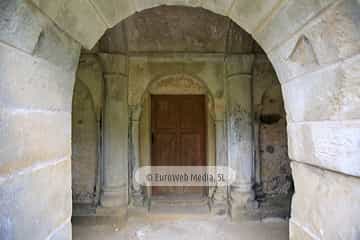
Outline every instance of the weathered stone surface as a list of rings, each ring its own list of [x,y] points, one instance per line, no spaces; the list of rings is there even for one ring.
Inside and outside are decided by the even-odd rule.
[[[227,35],[226,51],[224,51],[228,54],[249,54],[255,52],[253,51],[255,43],[255,41],[254,40],[249,33],[248,33],[235,23],[231,21],[229,24],[229,27]]]
[[[267,16],[271,14],[272,10],[280,1],[278,0],[256,0],[252,1],[242,0],[235,0],[234,6],[228,16],[243,28],[250,33],[254,32],[257,26],[261,24]]]
[[[53,232],[49,238],[49,240],[61,240],[72,239],[72,227],[70,222],[67,222],[58,229],[55,230],[55,232]]]
[[[104,112],[105,116],[104,123],[104,172],[103,189],[101,199],[102,206],[107,207],[117,207],[126,205],[128,197],[128,145],[128,118],[127,85],[128,80],[126,77],[118,75],[106,75],[105,78],[107,95],[106,96],[105,107]]]
[[[56,229],[67,220],[71,217],[71,178],[69,173],[71,170],[71,164],[70,159],[55,163],[50,163],[45,166],[40,166],[14,175],[9,178],[0,180],[0,201],[1,205],[0,214],[0,239],[45,239]]]
[[[304,228],[304,229],[300,227],[296,224],[294,222],[290,222],[289,227],[290,231],[290,239],[293,240],[313,240],[318,239],[318,237],[311,233],[306,230],[308,229]]]
[[[42,30],[42,26],[41,19],[39,15],[35,14],[36,9],[26,2],[27,1],[19,0],[15,1],[11,0],[5,0],[0,2],[0,40],[10,45],[20,49],[29,53],[33,51],[38,41],[38,39]]]
[[[91,101],[94,106],[96,116],[98,120],[101,118],[101,110],[103,105],[104,91],[104,81],[103,74],[104,74],[100,59],[97,55],[89,54],[85,54],[81,56],[81,57],[76,75],[76,81],[81,81],[86,87],[90,93]]]
[[[292,164],[293,175],[295,180],[295,193],[292,203],[292,214],[291,223],[302,230],[297,231],[292,226],[290,236],[294,239],[305,239],[300,236],[306,236],[302,232],[307,232],[315,239],[327,239],[331,240],[340,239],[355,240],[359,238],[360,234],[360,188],[359,190],[360,178],[350,177],[323,170],[294,162]]]
[[[356,176],[360,176],[360,162],[359,158],[360,150],[358,144],[360,140],[360,122],[329,122],[327,123],[291,123],[288,125],[289,141],[289,153],[291,158],[293,159],[336,171]]]
[[[252,69],[255,57],[256,56],[252,54],[249,54],[245,55],[233,55],[226,57],[226,63],[225,61],[226,67],[226,73],[229,77],[229,75],[240,74],[250,74],[252,73]]]
[[[254,106],[262,104],[263,96],[265,91],[277,85],[280,85],[280,83],[275,72],[273,67],[271,63],[265,54],[257,54],[255,55],[254,66],[252,67],[253,81],[253,87],[254,95],[253,93],[254,102]],[[280,96],[281,100],[282,96]]]
[[[360,52],[360,28],[358,23],[360,22],[360,3],[354,0],[342,1],[334,5],[309,24],[302,30],[280,47],[271,52],[270,56],[278,71],[281,80],[285,82],[305,73],[316,70],[328,64],[354,56]]]
[[[243,219],[244,211],[249,208],[255,207],[253,200],[254,200],[254,193],[252,188],[253,184],[252,180],[252,138],[251,115],[251,76],[243,75],[239,75],[228,78],[228,92],[229,104],[227,129],[228,141],[228,163],[231,168],[236,171],[236,181],[231,185],[230,202],[230,210],[232,218],[238,220]]]
[[[31,111],[11,109],[3,109],[0,113],[0,119],[2,123],[0,126],[0,147],[1,145],[0,175],[6,175],[33,165],[40,164],[45,161],[60,159],[70,155],[71,147],[69,140],[71,137],[71,118],[70,113],[62,112]]]
[[[202,1],[202,7],[216,13],[227,16],[233,3],[236,0],[220,0],[222,1],[216,0],[205,0],[207,1]]]
[[[72,187],[73,203],[78,204],[91,204],[95,202],[96,193],[94,192],[97,180],[99,142],[99,128],[97,120],[97,116],[93,102],[93,97],[89,89],[81,80],[77,80],[75,84],[73,100],[72,115],[72,135],[71,139],[72,153]]]
[[[103,71],[106,73],[120,73],[126,75],[128,75],[128,57],[124,55],[118,54],[103,54],[103,53],[98,55],[100,59],[101,63],[103,67]]]
[[[64,4],[65,0],[54,0],[50,1],[46,0],[31,0],[35,5],[45,13],[52,19],[56,16],[59,10]]]
[[[49,1],[45,2],[44,0],[33,0],[36,5],[46,14],[62,29],[75,39],[81,43],[85,48],[91,49],[100,38],[103,34],[107,28],[107,25],[103,22],[102,18],[98,15],[93,7],[88,0],[63,0]],[[91,26],[90,28],[86,26]]]
[[[33,57],[10,47],[0,46],[0,100],[2,106],[18,108],[29,108],[53,110],[70,111],[71,107],[72,93],[75,71],[66,71],[60,66],[56,66],[42,59]]]
[[[229,164],[237,173],[235,185],[240,186],[240,188],[248,188],[251,184],[251,167],[252,169],[251,157],[252,153],[251,148],[252,137],[251,136],[251,75],[236,75],[227,79],[229,104],[229,110],[228,115],[229,121],[228,126],[229,146],[228,148]]]
[[[123,54],[128,52],[128,47],[127,32],[125,29],[125,21],[122,22],[116,25],[112,28],[107,30],[104,35],[99,41],[99,51],[97,52],[116,54]],[[95,51],[96,53],[96,49],[94,49]]]
[[[360,84],[360,70],[359,72],[360,57],[355,57],[345,61],[310,74],[304,75],[296,79],[282,85],[285,103],[289,121],[294,122],[324,120],[348,120],[360,118],[360,96],[358,91]]]
[[[184,7],[164,6],[158,8],[146,10],[131,17],[125,20],[126,32],[128,40],[128,50],[131,52],[219,52],[224,52],[225,48],[227,33],[229,26],[229,20],[225,17],[213,14],[203,9]],[[240,36],[245,36],[244,41],[246,44],[246,32]]]
[[[133,0],[120,0],[122,1],[116,0],[88,0],[93,3],[100,12],[104,18],[108,26],[111,27],[115,25],[132,14],[135,13],[135,4]]]
[[[336,0],[290,0],[285,3],[265,26],[261,28],[259,32],[254,33],[255,38],[265,50],[269,51],[278,44],[288,38],[303,26],[307,22],[314,17],[324,8]]]
[[[208,90],[206,85],[201,81],[197,79],[187,75],[182,74],[167,76],[158,79],[150,83],[147,89],[148,92],[153,95],[165,95],[169,94],[180,95],[184,94],[193,95],[204,94],[204,95],[208,94]]]
[[[257,112],[259,124],[259,142],[258,146],[259,150],[260,168],[262,187],[263,192],[270,197],[278,197],[278,195],[287,195],[291,193],[291,177],[290,160],[288,156],[286,121],[286,114],[284,108],[281,91],[281,86],[278,84],[267,89],[262,96],[261,106],[259,106],[259,112]]]
[[[136,10],[139,11],[146,10],[144,9],[153,8],[162,5],[177,5],[182,6],[186,4],[187,0],[134,0],[136,6]]]
[[[62,68],[67,71],[71,71],[74,72],[77,66],[80,54],[81,47],[79,43],[74,40],[55,26],[52,22],[48,21],[44,25],[33,53],[34,56],[41,58],[53,64]]]
[[[149,83],[165,76],[185,74],[195,77],[204,82],[208,87],[212,95],[217,99],[224,99],[224,58],[221,56],[210,56],[198,54],[199,55],[183,55],[174,55],[154,57],[130,57],[129,74],[131,81],[129,81],[129,105],[135,105],[139,104],[144,93]]]

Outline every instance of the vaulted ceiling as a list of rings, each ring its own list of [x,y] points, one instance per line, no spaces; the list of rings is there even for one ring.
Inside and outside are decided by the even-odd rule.
[[[255,43],[251,36],[227,17],[222,16],[201,8],[197,8],[173,6],[161,6],[137,13],[129,17],[111,29],[108,30],[96,46],[96,49],[103,52],[120,53],[128,52],[133,53],[174,52],[222,53],[226,52],[239,53],[247,53],[252,52],[254,47],[258,47]]]

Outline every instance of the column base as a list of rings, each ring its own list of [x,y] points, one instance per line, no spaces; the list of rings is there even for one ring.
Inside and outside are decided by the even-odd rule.
[[[127,190],[125,189],[121,189],[122,191],[116,190],[118,191],[110,190],[103,190],[103,192],[101,194],[100,202],[102,207],[107,208],[115,208],[120,207],[127,206],[128,202],[127,194]]]
[[[232,190],[231,195],[231,197],[229,201],[229,212],[232,219],[232,220],[237,221],[253,221],[260,220],[261,216],[259,215],[259,211],[256,210],[259,208],[259,202],[255,200],[255,195],[253,191],[241,191],[237,190]]]
[[[131,200],[131,206],[136,207],[144,207],[145,201],[145,199],[143,193],[140,191],[135,191],[132,193]]]
[[[212,215],[221,216],[227,216],[228,214],[228,210],[229,210],[227,193],[226,188],[217,188],[214,192],[213,197],[210,202],[211,213]]]

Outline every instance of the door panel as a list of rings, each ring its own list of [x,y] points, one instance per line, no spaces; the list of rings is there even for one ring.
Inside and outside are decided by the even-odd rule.
[[[206,165],[205,152],[205,136],[206,122],[205,100],[204,96],[198,95],[157,95],[152,97],[152,166],[199,166]],[[201,187],[153,187],[153,195],[177,193],[176,194],[188,192],[195,193],[204,193],[205,188]]]

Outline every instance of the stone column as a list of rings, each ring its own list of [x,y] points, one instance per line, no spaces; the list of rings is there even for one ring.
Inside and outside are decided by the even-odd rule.
[[[134,177],[136,172],[140,166],[140,142],[139,144],[140,121],[141,107],[139,106],[133,106],[131,112],[131,127],[132,131],[131,136],[131,170],[130,168],[131,174],[131,203],[135,206],[142,206],[144,198],[142,190],[140,185],[135,181]]]
[[[255,195],[253,190],[254,180],[253,172],[252,135],[252,116],[251,83],[252,77],[248,74],[239,74],[228,79],[229,89],[229,113],[228,117],[229,123],[229,147],[228,151],[229,157],[229,166],[233,168],[236,172],[236,181],[231,185],[230,192],[230,211],[233,218],[241,217],[241,220],[245,219],[252,214],[250,210],[257,207],[255,200]]]
[[[216,120],[215,122],[216,148],[216,166],[227,166],[226,156],[225,131],[225,125],[224,120]],[[213,196],[212,203],[212,212],[217,215],[223,215],[227,214],[228,210],[228,204],[227,187],[216,187],[216,189]]]
[[[104,114],[104,155],[103,178],[103,185],[101,197],[101,205],[104,207],[117,207],[127,206],[128,200],[128,119],[127,88],[127,76],[112,74],[107,74],[105,77],[105,84],[106,90]]]

